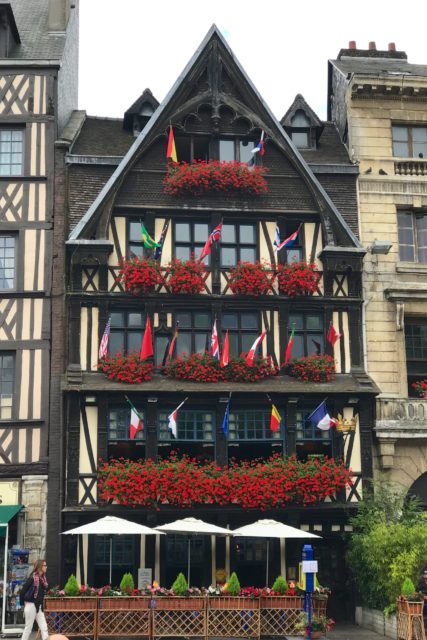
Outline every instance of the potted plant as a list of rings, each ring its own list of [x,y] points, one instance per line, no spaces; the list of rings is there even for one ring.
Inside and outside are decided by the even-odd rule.
[[[321,275],[318,271],[315,263],[308,263],[304,261],[299,261],[288,264],[278,265],[277,270],[277,276],[279,293],[292,297],[307,295],[311,295],[316,292],[320,279]]]
[[[163,368],[163,372],[167,377],[194,382],[206,383],[213,382],[255,382],[266,377],[269,377],[277,374],[277,370],[271,363],[270,358],[255,358],[251,367],[248,365],[243,357],[231,356],[227,367],[221,367],[219,361],[208,353],[196,353],[191,355],[185,354],[181,355],[171,361]]]
[[[147,293],[154,290],[156,286],[161,285],[163,281],[160,265],[157,261],[152,259],[140,258],[136,256],[122,260],[117,280],[123,283],[126,292],[130,292],[135,295]]]
[[[167,268],[166,285],[173,294],[187,293],[185,294],[197,294],[202,292],[205,286],[207,272],[203,262],[196,261],[194,257],[187,260],[174,259],[168,264]]]
[[[254,296],[265,295],[271,292],[275,276],[273,272],[269,275],[268,266],[260,262],[251,263],[249,262],[240,262],[235,266],[230,268],[227,276],[229,285],[232,292],[239,295],[252,295]]]
[[[333,380],[335,372],[335,361],[332,356],[324,354],[320,354],[316,355],[312,355],[292,360],[285,365],[284,366],[286,372],[291,376],[307,382],[328,382]]]
[[[132,353],[128,354],[118,353],[114,355],[107,355],[98,362],[98,371],[102,372],[109,379],[125,383],[134,384],[146,381],[151,380],[154,368],[154,364],[147,360],[141,360],[139,353]]]
[[[413,581],[409,577],[404,579],[401,589],[401,594],[398,599],[398,610],[409,614],[422,615],[423,613],[424,599],[422,594],[416,591]]]
[[[285,608],[302,609],[303,605],[303,598],[300,591],[294,587],[290,587],[286,581],[282,576],[277,577],[272,586],[271,590],[265,589],[261,594],[261,609],[277,608],[281,609]]]
[[[420,398],[427,398],[427,379],[423,379],[412,383],[411,387],[416,390],[417,393]]]
[[[170,164],[164,180],[164,193],[175,196],[189,194],[197,196],[213,193],[260,195],[268,191],[267,183],[264,177],[266,169],[259,167],[248,168],[247,163],[214,161],[197,161],[190,164],[184,162]]]
[[[334,620],[323,615],[319,616],[313,614],[311,622],[311,635],[312,639],[324,637],[328,631],[332,631],[335,623]],[[308,637],[309,631],[308,617],[306,612],[301,613],[298,621],[295,625],[295,630],[299,632],[304,633],[305,637]]]

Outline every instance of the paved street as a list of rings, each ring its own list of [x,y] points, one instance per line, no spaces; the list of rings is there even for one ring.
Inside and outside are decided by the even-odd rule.
[[[328,636],[331,640],[380,640],[380,638],[384,638],[386,640],[386,636],[381,636],[373,631],[367,630],[355,625],[351,625],[337,624],[334,629]]]

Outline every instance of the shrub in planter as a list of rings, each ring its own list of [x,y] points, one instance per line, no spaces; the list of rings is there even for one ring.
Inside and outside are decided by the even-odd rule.
[[[224,192],[234,194],[240,193],[254,195],[262,194],[268,191],[267,183],[263,175],[267,170],[261,167],[249,168],[246,163],[213,161],[199,161],[189,164],[185,162],[169,165],[167,174],[164,179],[164,192],[170,195],[175,195],[191,194],[197,196],[202,194]]]
[[[269,276],[268,266],[258,262],[253,263],[247,262],[240,262],[234,267],[230,268],[228,277],[230,289],[234,294],[258,296],[267,294],[271,291],[275,277],[274,272]]]
[[[180,572],[172,585],[171,589],[176,596],[187,596],[189,592],[189,586],[182,572]]]
[[[278,265],[277,272],[277,277],[279,292],[292,297],[312,294],[316,292],[319,281],[321,277],[314,263],[308,263],[304,261],[294,262],[290,264]]]
[[[182,293],[193,294],[198,294],[204,289],[204,285],[206,270],[203,262],[199,262],[192,258],[185,261],[174,259],[168,264],[167,271],[167,279],[166,283],[174,294]]]
[[[423,398],[427,398],[427,379],[423,379],[425,380],[420,380],[415,382],[411,385],[416,391],[419,397]]]
[[[290,376],[309,382],[328,382],[333,380],[335,372],[335,361],[333,357],[325,354],[320,354],[318,355],[313,355],[293,360],[284,365],[286,371]]]
[[[283,577],[279,576],[280,577],[277,577],[272,587],[272,591],[279,594],[280,595],[284,595],[288,589],[288,585],[286,581]]]
[[[65,596],[73,597],[75,596],[79,596],[80,594],[80,587],[74,575],[75,574],[71,574],[68,579],[64,587],[64,592]]]
[[[151,259],[145,259],[134,256],[133,257],[123,260],[119,271],[118,280],[123,283],[126,291],[136,295],[140,293],[146,293],[153,290],[156,286],[161,284],[163,280],[159,263]]]
[[[151,380],[154,367],[152,362],[145,360],[141,360],[138,353],[132,353],[127,355],[119,353],[113,356],[107,355],[98,363],[98,370],[106,375],[109,379],[126,383],[140,383],[146,381]]]
[[[230,577],[229,581],[224,586],[224,591],[225,591],[227,595],[235,596],[239,595],[241,590],[241,586],[239,581],[235,572],[233,572]]]
[[[134,592],[135,587],[133,578],[132,573],[128,572],[124,574],[120,583],[120,590],[124,593],[130,595]]]

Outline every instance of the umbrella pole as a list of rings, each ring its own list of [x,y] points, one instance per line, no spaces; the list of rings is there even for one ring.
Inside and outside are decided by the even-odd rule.
[[[268,587],[269,571],[269,545],[270,541],[267,537],[267,543],[266,562],[266,587]]]
[[[188,550],[187,569],[187,581],[189,588],[190,586],[190,549],[191,539],[189,535],[188,540]]]
[[[110,555],[109,574],[109,583],[111,587],[112,585],[112,552],[113,540],[111,535],[110,538]]]

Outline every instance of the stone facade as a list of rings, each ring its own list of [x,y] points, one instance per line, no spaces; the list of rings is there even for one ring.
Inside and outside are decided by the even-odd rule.
[[[30,560],[30,564],[34,563],[36,559],[45,557],[46,551],[46,519],[48,484],[48,476],[31,476],[22,476],[21,493],[21,498],[22,502],[25,506],[25,522],[23,534],[24,538],[24,546],[31,549]]]

